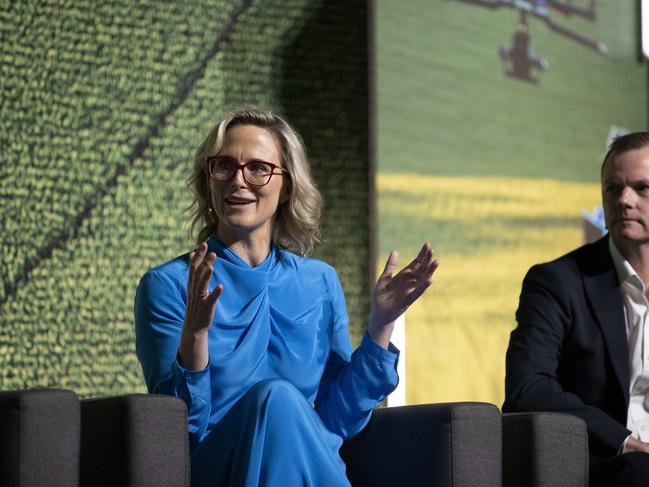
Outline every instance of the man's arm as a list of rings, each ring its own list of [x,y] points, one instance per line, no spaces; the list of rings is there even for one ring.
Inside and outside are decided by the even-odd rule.
[[[567,278],[546,265],[532,267],[524,279],[519,306],[516,315],[518,325],[511,335],[506,361],[506,398],[503,411],[557,411],[572,414],[586,420],[590,441],[598,445],[597,449],[614,456],[630,433],[625,426],[597,407],[585,404],[576,394],[564,390],[558,379],[558,370],[562,353],[570,353],[565,341],[573,326],[576,294],[581,285],[574,276]]]

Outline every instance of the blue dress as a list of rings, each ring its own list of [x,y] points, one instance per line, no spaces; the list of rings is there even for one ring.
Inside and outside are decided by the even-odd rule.
[[[187,404],[192,486],[348,486],[344,464],[338,452],[343,440],[353,436],[367,424],[372,410],[396,387],[398,350],[392,346],[386,351],[365,334],[359,348],[352,353],[347,329],[348,320],[343,292],[334,269],[321,261],[297,256],[274,245],[265,261],[253,268],[213,236],[208,242],[209,250],[217,254],[210,290],[220,282],[225,288],[216,305],[215,317],[208,337],[209,365],[202,371],[189,371],[178,365],[177,352],[185,311],[189,254],[182,255],[147,272],[140,282],[135,299],[136,350],[149,392],[175,395]]]

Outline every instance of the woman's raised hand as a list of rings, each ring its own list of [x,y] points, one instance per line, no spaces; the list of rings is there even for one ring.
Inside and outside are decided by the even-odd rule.
[[[206,367],[209,360],[207,344],[207,333],[213,321],[215,309],[215,304],[224,288],[221,284],[217,285],[213,291],[209,292],[209,285],[212,276],[216,254],[212,252],[207,252],[208,248],[207,243],[203,241],[195,251],[190,253],[189,260],[189,275],[187,285],[187,298],[185,315],[179,348],[179,358],[182,366],[192,370],[199,370]]]
[[[373,295],[372,312],[368,329],[368,334],[380,345],[387,349],[394,325],[394,321],[407,310],[410,305],[423,294],[432,282],[432,277],[440,262],[433,258],[434,253],[429,244],[425,243],[422,247],[417,257],[398,273],[393,276],[399,257],[398,252],[394,250],[390,253],[384,269],[377,282]]]

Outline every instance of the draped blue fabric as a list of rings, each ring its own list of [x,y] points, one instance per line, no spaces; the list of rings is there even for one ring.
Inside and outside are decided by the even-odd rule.
[[[185,254],[147,272],[140,282],[135,300],[136,350],[150,392],[174,395],[187,403],[190,446],[192,453],[192,485],[347,485],[338,449],[343,440],[357,434],[368,421],[372,410],[396,387],[398,351],[392,346],[386,351],[365,335],[359,348],[352,353],[347,327],[348,321],[344,296],[334,268],[320,261],[297,256],[273,245],[266,260],[254,269],[213,236],[208,242],[209,250],[217,254],[210,290],[220,283],[225,289],[216,304],[215,318],[209,332],[209,365],[202,371],[185,370],[177,361],[177,352],[185,311],[189,255]],[[288,443],[302,448],[298,451],[281,446]]]

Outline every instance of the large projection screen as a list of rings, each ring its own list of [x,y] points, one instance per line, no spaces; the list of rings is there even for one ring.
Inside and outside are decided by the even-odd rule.
[[[407,403],[476,399],[501,404],[504,396],[504,358],[523,276],[532,264],[553,259],[584,242],[582,212],[591,212],[600,203],[599,170],[610,134],[647,129],[647,94],[645,62],[640,60],[637,3],[629,1],[566,1],[410,0],[399,2],[377,0],[375,7],[376,67],[376,93],[378,269],[392,247],[401,250],[401,265],[413,258],[424,241],[430,242],[442,261],[432,288],[406,315]]]

